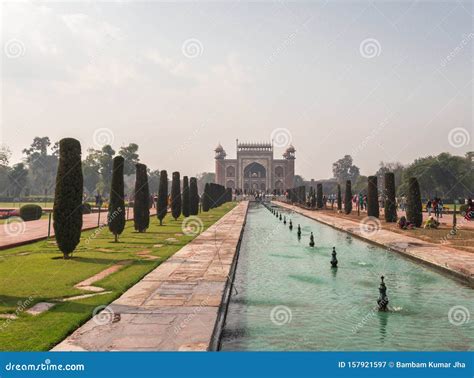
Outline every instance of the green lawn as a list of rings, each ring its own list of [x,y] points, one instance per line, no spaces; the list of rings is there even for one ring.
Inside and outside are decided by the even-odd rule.
[[[39,242],[11,249],[0,251],[0,313],[14,313],[26,303],[31,307],[34,303],[53,300],[80,294],[89,294],[90,292],[75,289],[74,285],[120,261],[130,260],[131,264],[126,266],[117,272],[94,284],[112,292],[112,293],[75,301],[58,303],[50,310],[37,316],[31,316],[20,310],[18,319],[12,320],[0,319],[0,350],[5,351],[25,350],[30,351],[47,350],[63,339],[91,317],[95,307],[108,304],[137,282],[148,273],[195,237],[182,234],[182,217],[175,222],[168,213],[164,221],[164,225],[160,227],[156,217],[152,217],[150,227],[146,233],[136,233],[133,228],[133,222],[128,222],[119,242],[114,244],[113,237],[106,228],[83,232],[81,241],[71,260],[64,260],[53,240]],[[236,205],[234,203],[227,203],[218,208],[199,215],[206,229]],[[148,260],[137,255],[137,252],[149,250],[153,256],[159,256],[160,260]],[[168,238],[177,238],[176,242],[164,240]],[[163,243],[162,247],[154,246]]]
[[[53,206],[53,202],[6,202],[0,202],[0,208],[18,208],[26,204],[36,204],[42,207],[43,208],[52,208]]]

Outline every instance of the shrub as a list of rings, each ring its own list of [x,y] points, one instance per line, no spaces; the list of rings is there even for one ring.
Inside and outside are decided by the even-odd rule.
[[[387,172],[384,176],[385,197],[384,212],[385,222],[396,222],[397,220],[396,192],[395,187],[395,176],[393,172]]]
[[[149,226],[150,208],[150,196],[148,180],[147,169],[146,165],[138,163],[136,166],[136,175],[133,206],[134,210],[134,229],[141,233],[146,231]]]
[[[415,177],[409,178],[408,186],[407,205],[406,216],[408,221],[413,224],[417,227],[421,227],[423,219],[422,212],[422,205],[420,189],[418,181]]]
[[[159,220],[161,227],[162,222],[165,217],[167,213],[168,205],[168,178],[166,170],[162,170],[160,173],[159,191],[158,195],[157,208],[157,217]]]
[[[116,156],[113,160],[112,176],[109,205],[108,210],[108,224],[109,230],[115,235],[115,242],[118,242],[118,237],[124,230],[126,220],[125,217],[124,190],[124,165],[125,159],[121,156]]]
[[[190,214],[190,197],[188,180],[188,176],[183,176],[183,180],[182,201],[182,213],[184,217],[188,217]]]
[[[190,180],[189,194],[190,200],[190,215],[198,215],[199,209],[199,197],[198,193],[197,180],[195,177],[191,177]]]
[[[175,220],[181,215],[182,205],[181,198],[180,177],[180,173],[178,172],[173,172],[172,176],[171,197],[171,211],[172,215]]]
[[[351,181],[347,179],[346,184],[345,194],[344,203],[344,210],[346,214],[350,214],[352,210],[352,198]]]
[[[82,225],[82,213],[81,209],[83,194],[83,178],[81,158],[81,147],[80,142],[72,138],[64,138],[59,143],[59,156],[53,212],[54,216],[53,226],[58,247],[62,252],[65,258],[69,258],[69,256],[75,249],[80,240]]]
[[[340,212],[342,209],[342,204],[341,187],[339,183],[337,186],[337,208]]]
[[[367,201],[367,215],[373,217],[379,218],[379,208],[378,195],[377,176],[369,176],[368,178]]]
[[[28,204],[22,206],[19,213],[21,218],[25,221],[29,221],[36,220],[40,219],[42,215],[42,210],[41,206],[34,204]]]
[[[82,214],[91,214],[92,212],[92,208],[90,204],[88,203],[83,203],[82,206]]]

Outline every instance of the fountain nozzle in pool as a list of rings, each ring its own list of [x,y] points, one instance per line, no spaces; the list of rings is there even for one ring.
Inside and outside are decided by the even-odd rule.
[[[297,234],[298,238],[301,238],[301,228],[299,224],[298,223],[298,227]]]
[[[293,227],[291,219],[290,219],[289,223],[289,227],[290,231],[294,228]]]
[[[286,221],[286,216],[284,216],[283,221],[284,224],[288,223]]]
[[[335,247],[333,247],[331,263],[332,268],[337,268],[338,261],[336,257],[337,255]]]
[[[314,239],[313,233],[311,232],[309,245],[310,247],[314,247],[315,244]]]
[[[381,282],[379,288],[379,294],[380,292],[379,298],[377,301],[379,311],[388,311],[388,305],[389,301],[387,295],[386,296],[387,288],[384,282],[384,276],[381,276]]]

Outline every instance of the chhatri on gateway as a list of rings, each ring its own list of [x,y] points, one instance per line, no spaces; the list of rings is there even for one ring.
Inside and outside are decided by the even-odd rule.
[[[225,151],[220,142],[215,149],[215,165],[216,183],[224,186],[228,188],[237,189],[247,192],[254,192],[256,191],[269,193],[274,191],[280,193],[294,186],[295,166],[295,149],[292,144],[287,147],[283,155],[283,159],[275,159],[274,154],[273,143],[265,142],[239,142],[237,138],[236,143],[236,159],[228,159]]]

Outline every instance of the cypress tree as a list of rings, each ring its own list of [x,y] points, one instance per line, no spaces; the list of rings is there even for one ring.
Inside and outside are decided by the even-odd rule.
[[[118,236],[123,232],[125,225],[125,215],[124,192],[124,158],[120,156],[116,156],[113,161],[112,177],[110,195],[110,201],[108,209],[108,224],[109,230],[115,235],[115,242],[118,242]]]
[[[311,187],[310,190],[311,208],[313,208],[313,210],[316,206],[316,198],[315,189]]]
[[[188,217],[190,214],[190,195],[189,190],[188,177],[187,176],[183,176],[183,181],[182,202],[182,213],[184,217]]]
[[[198,215],[199,209],[199,197],[198,192],[197,181],[196,177],[191,177],[190,180],[189,193],[190,201],[190,215]]]
[[[181,198],[180,177],[180,173],[178,172],[173,172],[172,176],[171,197],[171,211],[172,215],[175,220],[181,215],[182,205]]]
[[[64,138],[59,143],[59,159],[56,180],[55,196],[53,210],[54,219],[53,224],[57,244],[66,260],[69,256],[75,249],[80,240],[82,224],[83,176],[81,158],[81,146],[79,141],[71,138]]]
[[[410,177],[408,185],[407,205],[406,216],[407,220],[412,223],[417,227],[421,227],[423,219],[422,212],[422,205],[420,189],[418,181],[415,177]]]
[[[318,209],[322,209],[323,207],[323,188],[321,183],[318,183],[317,186],[317,207]]]
[[[385,197],[384,212],[385,222],[397,222],[396,194],[395,187],[395,177],[393,172],[387,172],[384,176]]]
[[[368,216],[379,218],[379,208],[378,195],[377,176],[369,176],[368,178],[367,201],[367,212]]]
[[[337,186],[337,207],[338,211],[341,211],[342,209],[342,204],[341,187],[339,183]]]
[[[202,197],[202,211],[206,212],[210,209],[212,201],[210,197],[211,195],[211,185],[208,183],[206,183]]]
[[[346,186],[344,202],[344,210],[346,214],[350,214],[352,210],[352,198],[351,181],[349,180],[346,181]]]
[[[168,178],[166,170],[161,170],[160,175],[159,190],[157,204],[157,217],[160,222],[160,227],[162,224],[162,222],[165,217],[167,213],[168,205]]]
[[[149,190],[147,170],[146,165],[138,163],[140,164],[136,164],[136,176],[134,198],[134,226],[135,230],[141,233],[146,231],[149,226],[150,208],[149,209],[150,198],[150,194]]]

